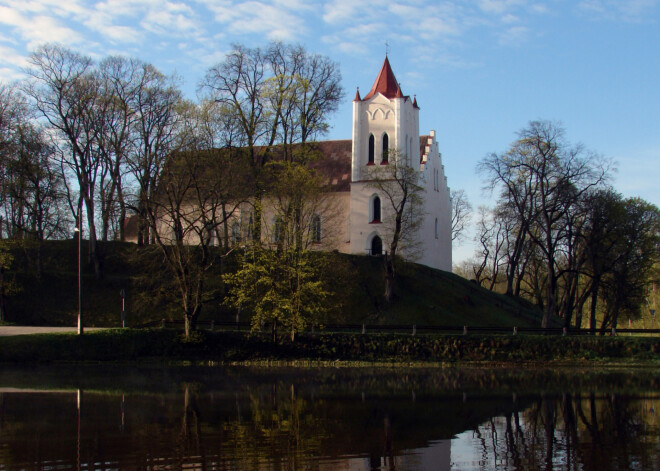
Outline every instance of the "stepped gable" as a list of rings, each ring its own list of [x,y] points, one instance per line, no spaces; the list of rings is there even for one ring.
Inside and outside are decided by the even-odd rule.
[[[429,143],[430,136],[428,135],[420,135],[420,163],[423,161],[424,155],[426,151],[426,148]]]

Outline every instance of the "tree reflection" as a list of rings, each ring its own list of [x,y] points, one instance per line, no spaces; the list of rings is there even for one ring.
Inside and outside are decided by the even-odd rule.
[[[474,435],[480,446],[480,469],[493,469],[495,464],[498,469],[517,470],[544,470],[563,469],[567,470],[644,469],[660,469],[659,441],[660,433],[654,416],[659,400],[655,396],[625,397],[614,395],[597,396],[593,393],[585,395],[568,394],[538,397],[531,406],[522,411],[517,410],[504,416],[480,424],[474,431]]]
[[[465,389],[466,374],[453,377],[445,370],[425,382],[421,376],[401,374],[398,384],[390,377],[380,384],[371,374],[365,381],[344,381],[343,371],[324,372],[330,379],[324,385],[304,377],[297,382],[271,377],[266,380],[228,382],[224,387],[210,388],[192,378],[169,384],[158,392],[113,392],[85,389],[83,408],[77,409],[75,392],[39,393],[0,392],[0,469],[42,469],[54,466],[88,468],[97,462],[110,469],[330,470],[335,469],[394,471],[444,469],[437,464],[441,459],[446,469],[557,470],[660,469],[660,428],[656,416],[660,400],[658,393],[602,393],[604,387],[591,389],[564,387],[554,389],[567,392],[494,392],[479,388]]]

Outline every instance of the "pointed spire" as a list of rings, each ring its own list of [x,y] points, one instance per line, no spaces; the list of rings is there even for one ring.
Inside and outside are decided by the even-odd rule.
[[[402,93],[400,83],[399,83],[397,88],[396,93],[394,97],[397,98],[402,98],[404,97]]]
[[[353,101],[361,101],[361,99],[359,91],[359,87],[357,87],[357,89],[355,97]]]
[[[386,97],[390,99],[394,98],[397,93],[401,93],[401,97],[403,95],[401,92],[400,87],[393,73],[387,55],[376,80],[373,85],[371,91],[363,98],[366,100],[372,97],[377,93],[381,93]]]
[[[414,95],[413,106],[414,107],[417,109],[419,109],[419,107],[416,99],[416,95]]]

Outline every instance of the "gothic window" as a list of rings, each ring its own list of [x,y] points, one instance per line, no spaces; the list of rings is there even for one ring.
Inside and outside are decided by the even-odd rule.
[[[232,245],[236,245],[240,242],[241,238],[241,230],[240,225],[238,222],[234,222],[231,227],[231,241]]]
[[[273,235],[272,239],[273,243],[277,243],[281,241],[284,234],[283,233],[283,222],[281,217],[275,217],[273,223]]]
[[[368,157],[368,165],[373,165],[374,163],[375,143],[375,142],[373,134],[370,134],[369,138]]]
[[[381,164],[386,164],[388,163],[389,143],[389,138],[387,133],[384,133],[383,137],[382,138],[382,157]]]
[[[208,236],[209,242],[208,242],[210,246],[213,246],[218,245],[215,228],[211,226],[210,225],[207,229]]]
[[[312,219],[311,230],[312,242],[317,243],[321,243],[321,217],[318,215],[314,215]]]
[[[252,240],[253,238],[253,227],[254,223],[253,222],[253,218],[252,214],[250,214],[247,226],[247,240]]]
[[[375,196],[372,200],[371,207],[371,223],[380,223],[381,221],[381,202],[379,197]]]
[[[382,255],[382,241],[380,237],[376,235],[377,236],[374,236],[371,242],[371,255],[377,256]]]
[[[410,141],[407,135],[406,134],[405,143],[405,160],[406,164],[408,162],[408,158],[411,154],[411,149],[410,151],[411,146]]]

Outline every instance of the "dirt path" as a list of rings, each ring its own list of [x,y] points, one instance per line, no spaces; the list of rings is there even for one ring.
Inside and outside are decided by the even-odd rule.
[[[55,333],[68,333],[77,331],[77,327],[49,327],[27,326],[0,326],[0,337],[7,336],[28,335],[32,334]],[[83,329],[86,331],[102,330],[102,328],[90,328],[92,327]]]

